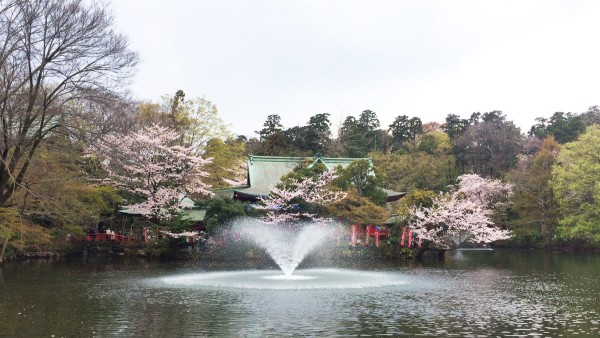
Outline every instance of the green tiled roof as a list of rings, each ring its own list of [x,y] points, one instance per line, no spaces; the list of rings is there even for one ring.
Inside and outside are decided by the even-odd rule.
[[[301,161],[312,158],[298,157],[285,157],[263,156],[253,156],[251,155],[248,160],[248,172],[250,187],[235,189],[236,192],[240,192],[244,194],[256,196],[264,196],[268,195],[272,188],[280,182],[281,177],[291,172]],[[330,170],[338,166],[346,167],[351,163],[358,160],[363,160],[372,161],[368,158],[336,158],[320,157],[315,159],[313,164],[318,162],[322,163]]]
[[[248,160],[248,180],[251,186],[247,187],[234,188],[232,192],[250,196],[267,196],[270,192],[280,181],[281,177],[293,171],[300,162],[312,158],[298,157],[253,156],[251,155]],[[320,157],[311,159],[314,161],[312,165],[319,162],[323,164],[330,170],[340,166],[344,168],[354,161],[365,160],[371,163],[371,158],[339,158]],[[384,189],[388,197],[388,202],[397,200],[405,195],[406,193]]]

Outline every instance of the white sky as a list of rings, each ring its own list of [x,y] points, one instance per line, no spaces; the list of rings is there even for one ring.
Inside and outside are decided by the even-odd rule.
[[[138,51],[142,61],[132,86],[135,98],[158,101],[163,94],[173,94],[180,88],[189,97],[205,96],[219,107],[219,112],[235,133],[250,136],[260,129],[269,114],[280,114],[285,128],[306,124],[311,115],[329,112],[335,129],[347,115],[357,116],[365,109],[375,110],[384,128],[399,115],[418,116],[425,122],[443,122],[447,114],[456,114],[466,118],[473,112],[501,110],[526,133],[536,117],[548,117],[556,111],[583,113],[590,106],[600,104],[600,1],[570,0],[469,1],[299,0],[113,0],[111,8],[115,17],[115,29],[129,38],[133,49]]]

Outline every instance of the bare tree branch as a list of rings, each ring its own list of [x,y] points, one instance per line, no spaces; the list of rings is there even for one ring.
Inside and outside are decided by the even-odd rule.
[[[71,128],[69,124],[78,121],[74,116],[83,111],[76,107],[91,94],[94,100],[104,97],[113,98],[121,91],[134,70],[138,60],[137,54],[129,50],[127,39],[111,30],[112,19],[104,6],[82,0],[0,0],[0,80],[0,206],[4,204],[15,189],[21,185],[24,176],[39,145],[52,133],[62,128]]]

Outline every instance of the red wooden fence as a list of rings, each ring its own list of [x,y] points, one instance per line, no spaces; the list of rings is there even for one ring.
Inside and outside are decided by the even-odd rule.
[[[111,241],[127,243],[135,240],[133,238],[118,234],[94,233],[96,234],[87,234],[86,237],[86,241],[90,242],[93,241]]]

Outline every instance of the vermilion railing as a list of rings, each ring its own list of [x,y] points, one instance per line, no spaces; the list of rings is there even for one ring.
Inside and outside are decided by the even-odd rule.
[[[86,234],[86,241],[111,241],[127,243],[135,240],[133,238],[118,234],[94,233],[96,234]]]

